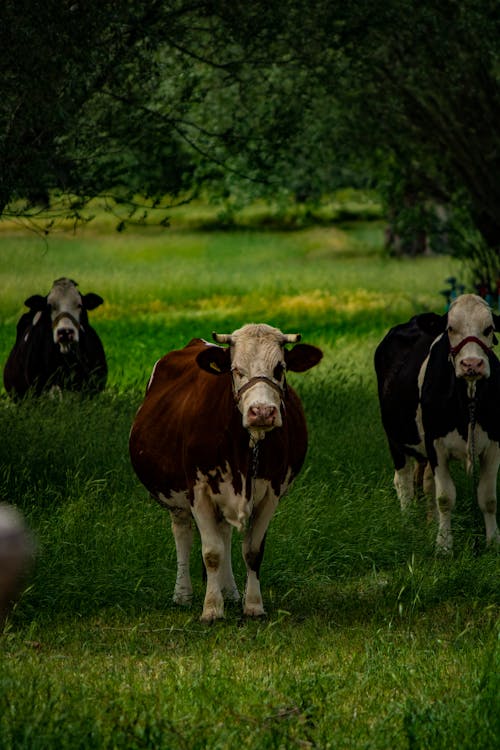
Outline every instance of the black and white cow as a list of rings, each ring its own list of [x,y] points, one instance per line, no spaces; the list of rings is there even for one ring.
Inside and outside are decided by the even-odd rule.
[[[4,385],[8,393],[14,397],[22,397],[29,391],[39,395],[42,391],[55,388],[77,391],[85,390],[96,392],[104,388],[107,377],[107,364],[103,347],[98,335],[88,322],[87,311],[97,308],[104,301],[99,295],[92,293],[83,295],[78,291],[76,282],[65,277],[54,281],[52,288],[47,296],[33,295],[24,302],[30,311],[22,315],[17,325],[16,341],[4,368]]]
[[[391,329],[376,349],[375,359],[381,414],[395,468],[394,483],[402,509],[407,508],[414,495],[414,459],[423,464],[428,463],[432,471],[439,526],[437,541],[437,550],[450,551],[452,547],[451,512],[455,504],[456,492],[448,464],[451,459],[460,459],[470,469],[475,458],[479,461],[480,470],[477,491],[478,502],[484,517],[487,544],[500,541],[496,518],[496,487],[500,456],[500,362],[491,349],[496,342],[494,331],[500,329],[500,318],[492,313],[485,301],[476,295],[466,294],[456,298],[446,315],[425,313]]]

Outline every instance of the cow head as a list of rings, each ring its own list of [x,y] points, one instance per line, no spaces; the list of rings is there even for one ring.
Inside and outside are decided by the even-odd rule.
[[[58,346],[61,353],[66,354],[79,340],[80,334],[87,322],[86,310],[92,310],[102,304],[103,300],[99,295],[92,293],[81,295],[77,288],[77,283],[64,277],[55,281],[47,297],[39,295],[34,295],[25,301],[25,305],[34,312],[33,325],[37,324],[42,313],[47,310],[50,314],[54,343]]]
[[[488,353],[496,342],[494,331],[498,330],[500,319],[492,313],[487,303],[479,296],[472,294],[460,295],[451,305],[446,320],[446,331],[449,339],[450,349],[450,357],[454,366],[456,376],[472,383],[483,378],[488,378],[490,374],[490,367]]]
[[[284,345],[298,342],[301,334],[283,334],[280,330],[265,324],[248,324],[230,334],[213,334],[214,340],[221,344],[228,344],[229,348],[209,346],[198,355],[197,362],[201,368],[212,374],[231,372],[235,399],[242,416],[242,423],[245,428],[260,434],[282,425],[281,405],[284,397],[286,386],[286,370],[305,371],[317,364],[323,356],[321,350],[313,346],[305,344],[297,344],[292,350],[286,350]]]

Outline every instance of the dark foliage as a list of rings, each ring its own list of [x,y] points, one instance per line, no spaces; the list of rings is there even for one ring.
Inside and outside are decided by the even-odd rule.
[[[0,95],[0,212],[26,215],[61,194],[73,196],[63,210],[78,217],[86,199],[102,192],[131,203],[137,194],[149,198],[149,205],[158,205],[166,195],[188,197],[202,189],[234,201],[258,195],[286,196],[309,202],[341,186],[377,186],[385,197],[393,232],[403,252],[420,252],[428,248],[473,251],[480,241],[495,251],[500,247],[500,138],[497,124],[500,112],[500,9],[494,0],[402,1],[342,3],[296,0],[280,3],[170,0],[151,2],[136,0],[31,3],[5,0],[0,11],[0,43],[3,55]],[[471,230],[480,238],[470,243]]]

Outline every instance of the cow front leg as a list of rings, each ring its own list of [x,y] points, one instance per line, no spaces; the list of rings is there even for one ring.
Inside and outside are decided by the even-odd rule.
[[[190,555],[193,539],[193,534],[192,515],[190,510],[180,509],[170,510],[171,526],[175,542],[177,561],[177,572],[173,600],[176,604],[185,605],[191,604],[192,598],[192,586],[190,574]]]
[[[436,545],[437,551],[446,554],[451,553],[453,544],[451,525],[451,514],[456,502],[456,489],[449,472],[447,456],[440,458],[438,453],[438,463],[434,470],[434,477],[436,501],[436,505],[438,516],[438,532],[436,540]]]
[[[261,592],[259,576],[264,550],[265,538],[269,523],[274,513],[278,503],[278,498],[269,490],[258,506],[254,508],[247,531],[243,541],[243,555],[247,570],[247,578],[244,599],[243,613],[247,616],[256,617],[265,615]]]
[[[207,577],[206,591],[201,621],[208,623],[224,618],[224,604],[220,581],[220,572],[225,568],[225,547],[223,535],[216,517],[215,507],[204,486],[195,488],[192,513],[200,533],[202,548],[202,555]]]
[[[402,512],[403,511],[407,510],[413,500],[414,494],[414,470],[413,459],[406,457],[404,466],[395,470],[394,479],[394,485],[400,504]]]
[[[498,469],[500,464],[500,451],[498,443],[492,443],[482,455],[480,462],[480,475],[477,492],[477,497],[479,506],[483,514],[484,519],[487,544],[500,544],[500,536],[497,524],[496,514],[497,506],[496,490]]]
[[[234,577],[232,568],[231,545],[233,527],[224,520],[219,526],[224,545],[224,557],[220,572],[220,583],[223,596],[225,601],[236,602],[240,601],[240,595]]]
[[[427,521],[429,522],[437,520],[436,496],[435,489],[435,484],[433,472],[430,464],[428,461],[425,466],[423,477],[423,493],[426,500],[427,510]]]

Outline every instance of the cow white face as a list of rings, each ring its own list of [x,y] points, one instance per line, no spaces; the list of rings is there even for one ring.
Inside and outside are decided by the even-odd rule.
[[[58,345],[61,353],[67,353],[73,344],[79,342],[82,306],[82,298],[76,287],[75,283],[68,279],[64,278],[55,282],[47,298],[47,302],[50,308],[54,344]]]
[[[230,334],[213,334],[215,341],[231,345],[229,350],[210,346],[197,357],[198,366],[212,373],[231,372],[235,399],[242,416],[242,423],[245,428],[259,435],[282,425],[282,417],[281,406],[284,398],[286,385],[285,378],[286,370],[303,371],[309,369],[319,362],[322,356],[322,351],[313,346],[300,344],[290,350],[285,350],[285,344],[298,342],[301,334],[283,334],[280,330],[265,324],[248,324]]]
[[[479,296],[471,294],[465,294],[457,298],[449,308],[447,323],[447,331],[450,343],[450,353],[455,369],[456,376],[474,382],[482,378],[488,378],[490,374],[490,367],[488,357],[488,351],[493,347],[495,323],[490,309],[486,302]]]
[[[231,336],[231,367],[235,392],[245,428],[256,428],[260,430],[268,430],[282,425],[281,404],[285,383],[286,366],[284,349],[285,339],[281,331],[264,324],[256,325],[252,324],[235,331]],[[300,336],[291,334],[287,337],[286,341],[297,341]]]

